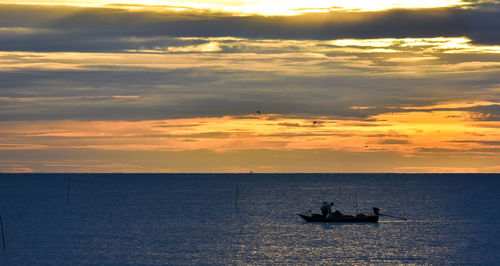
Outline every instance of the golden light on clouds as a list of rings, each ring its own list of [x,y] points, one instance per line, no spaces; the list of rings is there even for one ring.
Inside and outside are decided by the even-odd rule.
[[[421,0],[417,1],[399,0],[374,1],[360,0],[312,0],[308,1],[290,0],[236,0],[232,1],[222,0],[200,0],[192,1],[168,0],[73,0],[66,1],[60,0],[39,1],[34,0],[5,1],[5,3],[46,5],[69,5],[82,6],[105,7],[116,7],[134,10],[175,10],[179,11],[193,9],[209,10],[243,14],[280,15],[293,15],[311,12],[328,12],[334,10],[361,11],[376,11],[397,8],[430,8],[468,5],[468,2],[460,0]]]
[[[141,38],[134,38],[134,42],[138,43],[139,48],[118,53],[30,52],[0,52],[0,67],[4,70],[38,69],[43,70],[94,70],[107,66],[131,68],[168,69],[190,68],[233,69],[256,71],[281,71],[291,73],[298,73],[306,71],[310,74],[319,75],[328,73],[332,75],[343,75],[356,70],[377,68],[387,70],[381,74],[434,75],[441,73],[488,71],[497,71],[500,64],[494,57],[479,57],[475,59],[471,57],[467,61],[447,60],[447,56],[465,54],[473,55],[500,54],[500,46],[486,46],[474,44],[468,39],[463,37],[411,38],[355,39],[343,39],[322,41],[316,40],[288,40],[232,38],[228,37],[192,38],[167,38],[163,40],[164,45],[153,47],[140,47]],[[336,68],[322,67],[326,63],[336,63]],[[341,66],[344,71],[338,71]],[[196,41],[200,44],[191,44]]]

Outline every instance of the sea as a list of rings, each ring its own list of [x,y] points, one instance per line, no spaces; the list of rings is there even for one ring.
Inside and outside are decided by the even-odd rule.
[[[0,211],[3,227],[4,242],[0,243],[0,265],[277,265],[372,265],[377,264],[396,265],[500,265],[500,174],[217,174],[0,174]],[[308,223],[301,219],[296,213],[320,213],[319,209],[323,201],[334,202],[334,208],[345,214],[372,214],[372,207],[379,207],[381,213],[404,218],[380,217],[379,223]]]

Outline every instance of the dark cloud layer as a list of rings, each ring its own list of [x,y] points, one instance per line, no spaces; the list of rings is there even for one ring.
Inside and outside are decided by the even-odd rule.
[[[414,37],[443,37],[465,36],[477,43],[488,44],[500,43],[500,11],[493,10],[444,8],[409,10],[392,10],[380,12],[339,12],[294,16],[235,16],[220,13],[180,12],[132,12],[121,9],[104,8],[56,7],[1,5],[0,12],[0,27],[19,27],[44,29],[41,33],[1,35],[0,50],[11,51],[117,51],[125,49],[139,49],[138,43],[125,39],[129,37],[139,37],[143,38],[163,36],[182,37],[205,37],[228,36],[251,38],[284,39],[312,39],[323,40],[345,38],[391,38]],[[139,45],[152,47],[158,44],[158,40],[153,40],[149,43],[142,43]]]
[[[3,84],[0,96],[8,99],[0,100],[0,120],[55,120],[66,119],[89,120],[137,120],[253,114],[257,109],[267,113],[293,114],[330,115],[348,118],[363,118],[385,112],[406,112],[411,110],[393,108],[387,109],[388,106],[430,105],[443,99],[462,101],[490,94],[489,90],[478,88],[471,91],[470,86],[460,87],[465,79],[412,79],[396,77],[323,76],[319,77],[311,77],[302,75],[294,76],[272,72],[259,72],[245,71],[239,72],[193,68],[158,71],[137,70],[105,71],[28,71],[0,72],[0,80]],[[500,109],[498,105],[489,106],[453,109],[438,108],[420,111],[430,112],[436,110],[459,110],[480,112],[492,115],[477,119],[498,120]],[[350,109],[355,105],[372,106],[376,108],[362,110]],[[483,76],[469,76],[478,83]],[[137,98],[114,98],[114,96],[137,96]],[[482,87],[487,88],[493,85],[485,83]]]

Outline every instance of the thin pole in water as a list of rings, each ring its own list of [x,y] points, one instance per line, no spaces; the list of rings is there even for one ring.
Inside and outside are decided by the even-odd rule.
[[[67,192],[67,203],[69,203],[70,199],[70,189],[71,181],[71,177],[68,177]]]
[[[1,215],[0,216],[0,225],[2,234],[2,238],[3,248],[5,251],[6,246],[5,242],[4,231],[3,221]]]
[[[236,193],[235,204],[235,208],[237,208],[238,199],[239,189],[239,185],[237,180],[236,189]]]
[[[356,210],[356,215],[359,213],[358,208],[358,204],[357,191],[356,192],[355,196]]]

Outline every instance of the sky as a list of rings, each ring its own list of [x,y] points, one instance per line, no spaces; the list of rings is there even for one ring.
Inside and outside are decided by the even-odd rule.
[[[106,0],[1,0],[0,5],[0,172],[213,172],[217,173],[280,172],[319,172],[485,173],[500,172],[500,0],[345,1],[225,0],[172,1]]]

